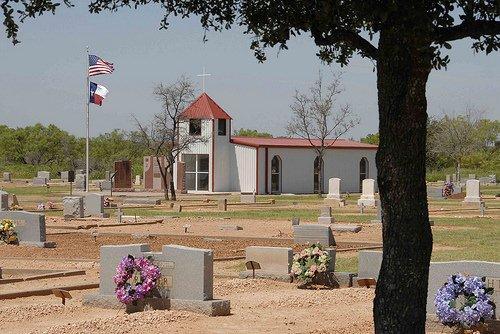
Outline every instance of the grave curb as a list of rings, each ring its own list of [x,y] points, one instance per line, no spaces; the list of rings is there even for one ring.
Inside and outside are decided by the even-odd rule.
[[[128,307],[117,300],[116,296],[112,295],[90,294],[83,297],[82,304],[88,306],[109,309],[127,309],[131,312],[137,312],[143,309],[165,310],[166,309],[171,310],[188,311],[209,316],[225,316],[230,315],[230,301],[221,299],[205,300],[187,300],[179,299],[147,298],[142,301],[135,307]]]

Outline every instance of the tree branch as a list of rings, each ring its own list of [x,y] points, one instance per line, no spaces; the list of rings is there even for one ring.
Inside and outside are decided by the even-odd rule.
[[[355,32],[347,30],[336,30],[329,35],[324,37],[323,33],[311,31],[316,44],[319,46],[329,46],[334,44],[343,42],[358,50],[361,55],[372,59],[377,61],[378,49],[367,40]]]
[[[478,39],[482,36],[487,35],[494,35],[500,33],[500,21],[473,20],[475,21],[465,21],[458,25],[450,27],[435,28],[435,41],[439,43],[440,42],[446,42],[461,39],[468,37]]]

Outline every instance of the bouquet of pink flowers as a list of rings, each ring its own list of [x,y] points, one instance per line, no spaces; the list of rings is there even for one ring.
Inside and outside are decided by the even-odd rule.
[[[294,255],[291,271],[293,276],[303,283],[311,283],[316,276],[320,273],[323,273],[327,271],[331,258],[328,252],[323,249],[322,245],[318,244],[312,244],[311,246]]]

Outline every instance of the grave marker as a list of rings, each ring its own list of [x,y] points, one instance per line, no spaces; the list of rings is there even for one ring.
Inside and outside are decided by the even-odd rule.
[[[131,164],[130,160],[123,160],[121,161],[115,161],[114,165],[115,169],[114,188],[123,189],[132,189],[132,183]]]
[[[364,179],[362,182],[362,193],[360,198],[357,203],[359,207],[363,204],[365,206],[375,207],[375,181],[372,179]]]
[[[258,278],[270,278],[288,281],[290,280],[290,274],[293,258],[293,252],[292,248],[284,247],[275,247],[253,246],[245,248],[245,259],[246,263],[253,262],[259,264],[258,270],[256,273]],[[254,276],[253,270],[248,270],[240,273],[240,278],[246,278]]]
[[[56,245],[52,242],[46,242],[46,234],[45,217],[43,214],[20,211],[0,211],[0,219],[8,219],[13,220],[16,226],[15,230],[16,230],[21,246],[22,244],[40,247],[53,247]]]
[[[109,214],[105,213],[104,208],[104,195],[92,193],[90,194],[86,194],[84,200],[84,216],[92,216],[104,218],[108,218]]]
[[[333,218],[332,215],[332,210],[330,206],[325,206],[321,207],[320,215],[317,220],[319,224],[331,224],[335,222],[334,216]]]
[[[37,174],[37,178],[44,178],[48,181],[47,182],[51,179],[50,176],[50,172],[46,171],[38,171]]]
[[[308,244],[319,243],[325,246],[334,246],[336,245],[334,237],[330,225],[322,225],[316,224],[314,225],[303,225],[293,226],[293,233],[294,243],[299,244]]]
[[[330,178],[329,181],[329,192],[327,196],[327,199],[337,200],[340,201],[341,199],[341,194],[340,196],[341,188],[341,179],[339,178]]]
[[[479,180],[471,179],[466,181],[466,196],[463,202],[466,203],[479,203],[481,202],[480,193],[480,185]]]
[[[63,197],[63,216],[66,218],[83,218],[84,216],[84,202],[83,197],[79,196],[74,196],[68,197],[70,196],[66,197]]]
[[[9,172],[3,172],[3,181],[6,182],[12,182],[11,173]]]

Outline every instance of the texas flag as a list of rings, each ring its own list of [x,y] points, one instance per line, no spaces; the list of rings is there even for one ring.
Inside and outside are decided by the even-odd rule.
[[[105,98],[108,92],[107,88],[101,85],[91,82],[90,83],[90,103],[93,103],[102,106],[102,102]]]

